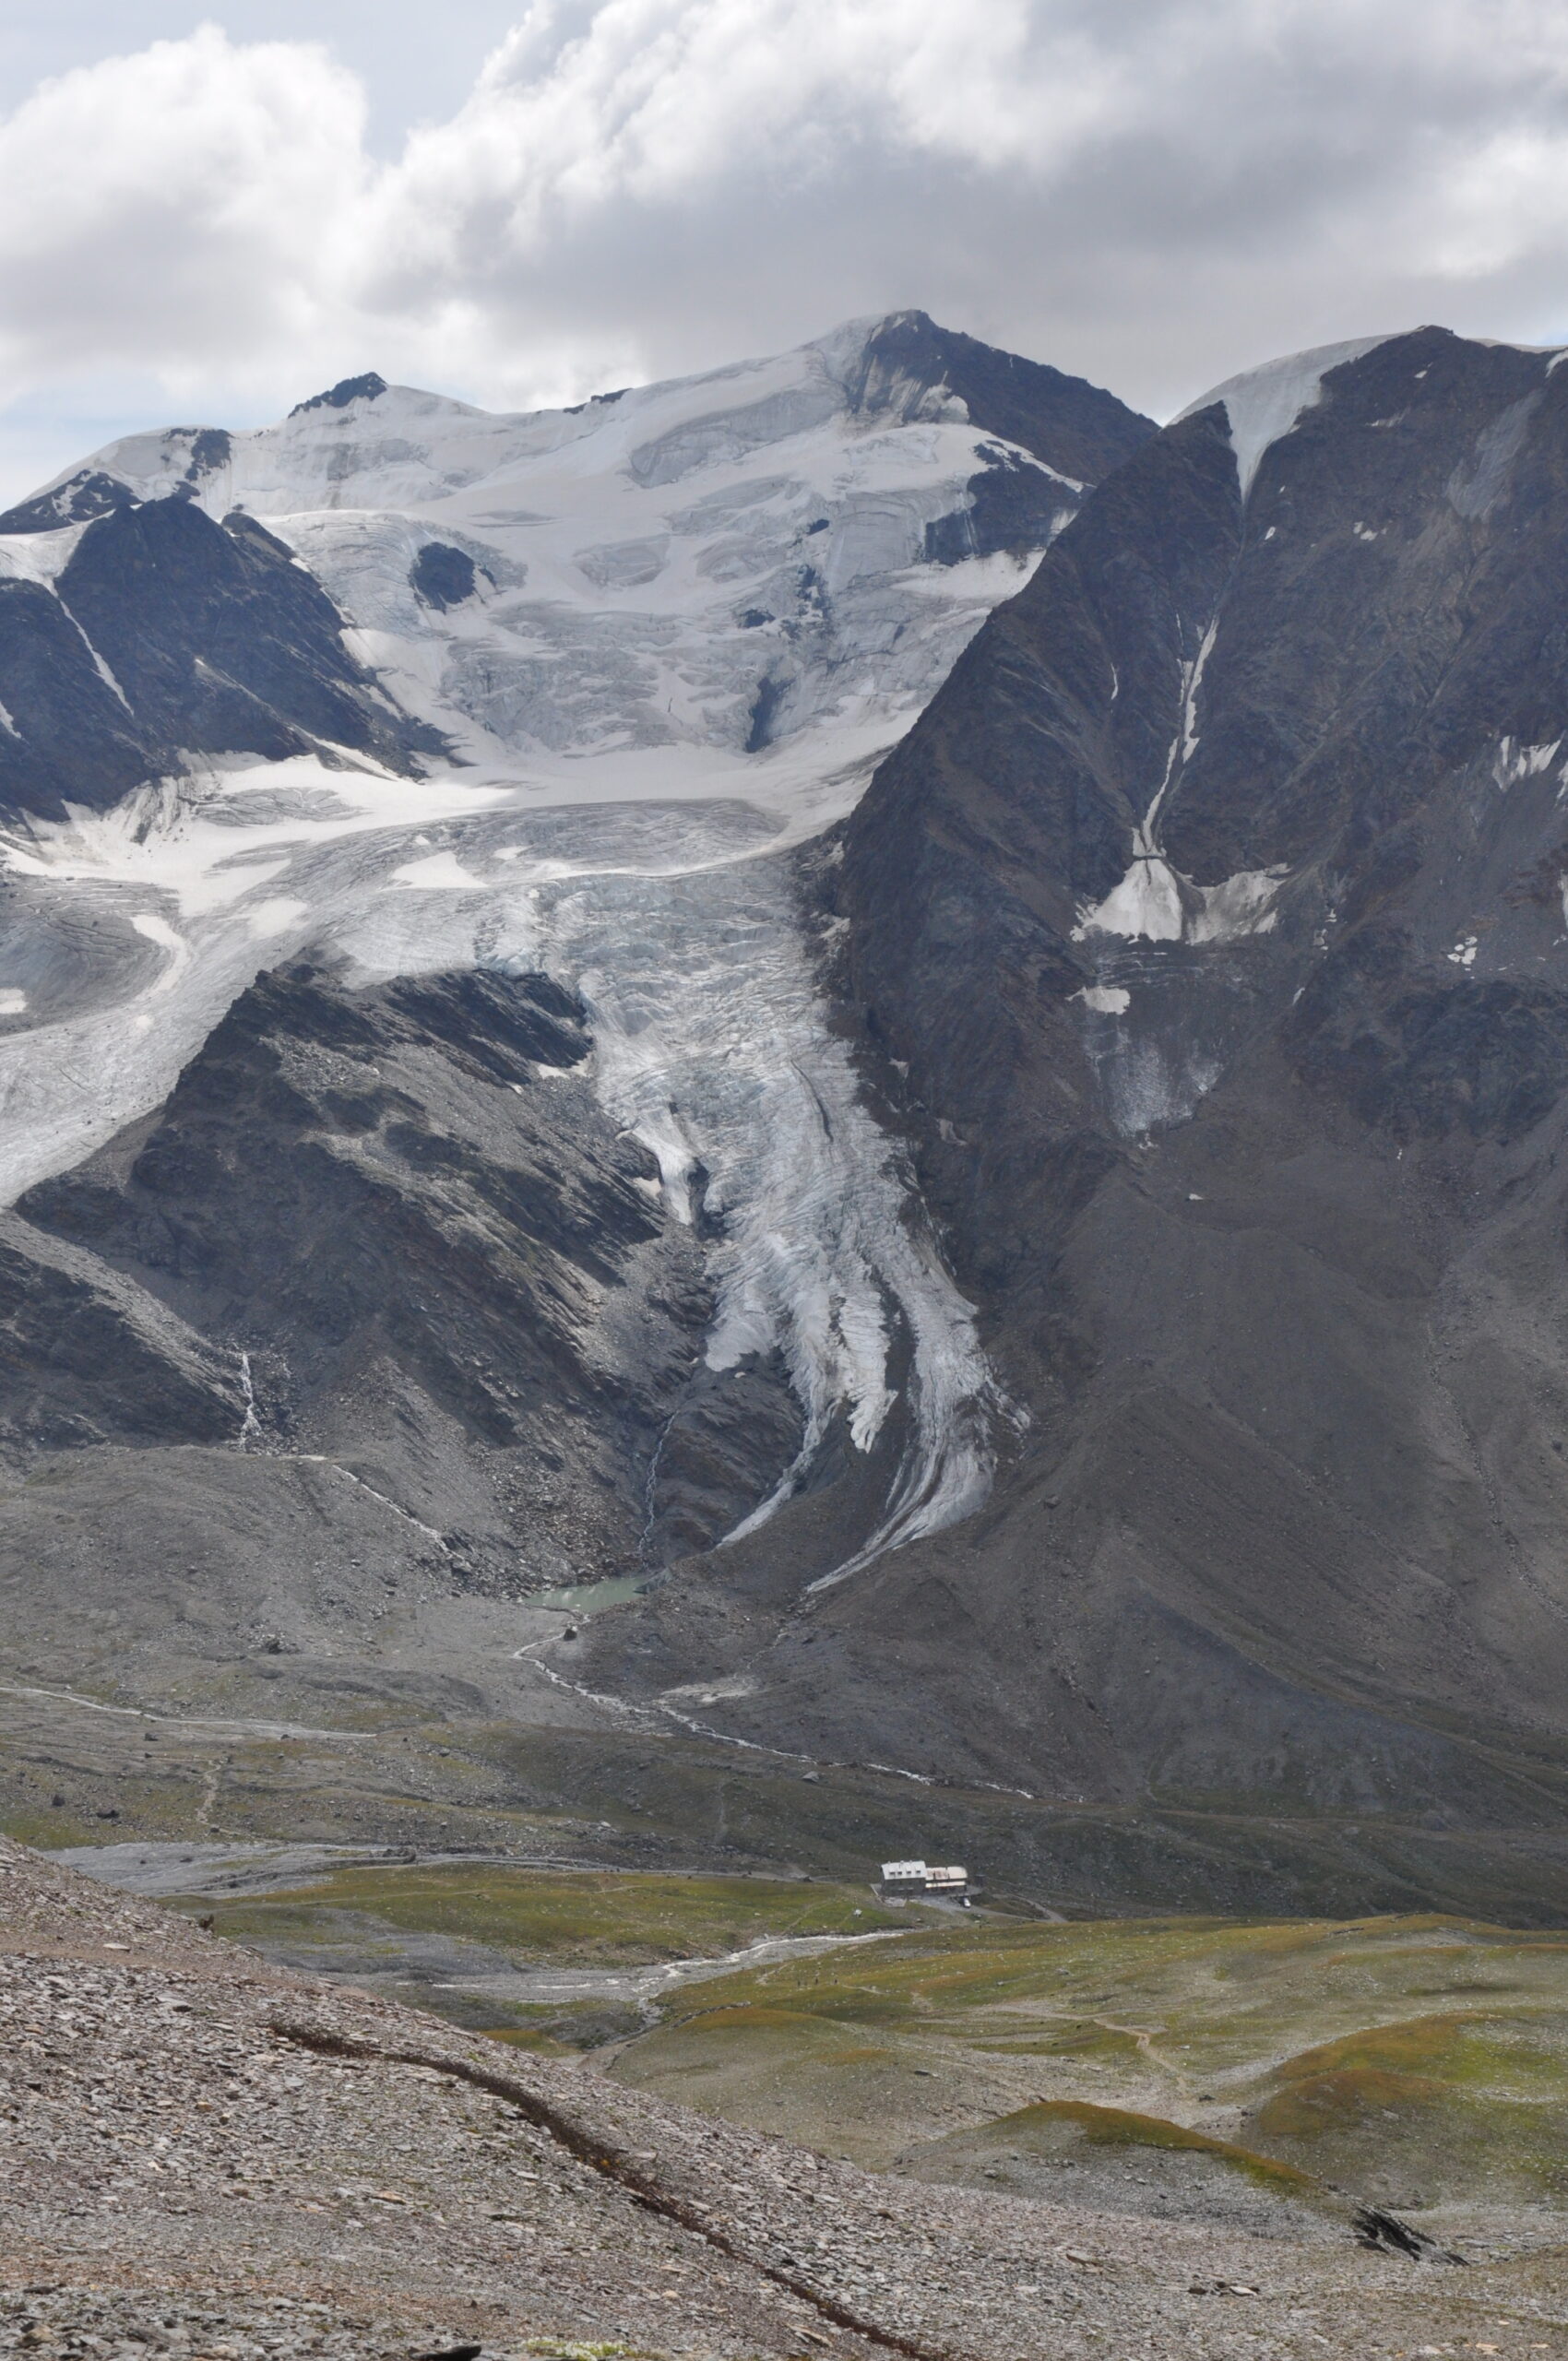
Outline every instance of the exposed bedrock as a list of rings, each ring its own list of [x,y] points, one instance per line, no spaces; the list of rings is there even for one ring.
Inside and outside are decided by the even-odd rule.
[[[1017,445],[1060,474],[1081,483],[1098,482],[1151,437],[1154,424],[1105,390],[1046,364],[997,350],[957,331],[943,328],[920,310],[890,314],[875,326],[856,356],[848,388],[856,415],[907,420],[927,414],[933,397],[957,398],[972,423]]]
[[[0,579],[0,814],[61,820],[71,810],[107,810],[137,785],[183,767],[194,753],[247,753],[278,760],[310,751],[356,749],[399,771],[446,750],[439,733],[398,712],[345,644],[343,619],[318,583],[266,527],[240,513],[217,523],[189,498],[172,495],[134,505],[128,496],[101,504],[52,585],[8,573]],[[45,531],[46,521],[21,509],[0,520],[14,532]]]
[[[234,1358],[212,1346],[146,1292],[63,1240],[45,1239],[13,1216],[0,1220],[0,1446],[26,1459],[41,1450],[72,1449],[123,1439],[144,1446],[174,1442],[222,1442],[235,1434],[244,1417],[244,1398]]]

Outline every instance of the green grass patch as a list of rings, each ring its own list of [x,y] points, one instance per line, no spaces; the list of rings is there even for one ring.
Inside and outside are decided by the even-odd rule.
[[[257,1949],[372,1967],[398,1939],[440,1937],[472,1948],[476,1972],[497,1962],[602,1968],[736,1952],[766,1937],[876,1933],[882,1940],[741,1967],[630,2008],[623,1995],[539,2010],[446,1996],[427,2002],[535,2052],[618,2044],[613,2076],[882,2167],[953,2139],[966,2115],[978,2132],[1024,2124],[1100,2158],[1161,2145],[1207,2156],[1282,2193],[1317,2177],[1392,2202],[1420,2191],[1484,2201],[1491,2185],[1549,2194],[1568,2181],[1568,1932],[1526,1933],[1438,1915],[1354,1920],[1175,1918],[1057,1923],[883,1909],[861,1886],[780,1879],[546,1870],[457,1863],[347,1869],[284,1893],[190,1904]]]
[[[1531,2009],[1509,2016],[1454,2011],[1400,2021],[1348,2035],[1298,2054],[1277,2069],[1277,2079],[1285,2082],[1346,2073],[1376,2073],[1436,2082],[1445,2088],[1525,2097],[1549,2098],[1563,2094],[1568,2073],[1568,2014]]]
[[[871,2028],[888,2036],[881,2126],[868,2119],[855,2134],[867,2161],[882,2165],[930,2141],[932,2093],[962,2093],[979,2123],[1004,2119],[1028,2093],[1100,2149],[1177,2141],[1283,2189],[1294,2174],[1324,2177],[1388,2200],[1421,2189],[1484,2200],[1491,2180],[1548,2193],[1568,2179],[1568,1939],[1429,1916],[1356,1921],[1155,1920],[1046,1925],[989,1922],[913,1929],[897,1941],[750,1969],[661,1999],[661,2030],[635,2040],[612,2070],[681,2095],[683,2072],[707,2078],[705,2103],[763,2120],[780,2068],[795,2077],[794,2134],[831,2148],[854,2074],[833,2085],[823,2039],[861,2040]],[[1236,2109],[1218,2134],[1180,2129],[1203,2102]]]
[[[370,1867],[340,1869],[302,1887],[229,1903],[209,1900],[189,1905],[213,1912],[220,1932],[253,1945],[297,1946],[343,1940],[344,1913],[361,1931],[379,1927],[410,1934],[436,1933],[503,1953],[522,1963],[635,1964],[722,1955],[767,1938],[855,1934],[909,1927],[909,1913],[884,1909],[863,1889],[804,1880],[541,1870],[458,1864],[431,1868]]]
[[[550,2033],[540,2028],[487,2028],[485,2037],[503,2045],[537,2054],[556,2057],[566,2057],[576,2054],[569,2047],[557,2039]]]
[[[1383,2128],[1420,2111],[1429,2113],[1448,2096],[1445,2085],[1438,2081],[1363,2067],[1292,2079],[1284,2089],[1266,2101],[1252,2118],[1259,2133],[1272,2140],[1301,2142],[1371,2132],[1384,2140],[1390,2136]]]
[[[1312,2177],[1299,2168],[1170,2120],[1134,2111],[1078,2101],[1040,2101],[984,2126],[983,2136],[989,2145],[1008,2139],[1028,2141],[1031,2134],[1070,2127],[1087,2143],[1099,2147],[1184,2152],[1209,2157],[1278,2194],[1303,2196],[1316,2188]]]
[[[814,2028],[818,2021],[809,2012],[759,2005],[733,2005],[694,2012],[694,2016],[675,2021],[681,2025],[699,2023],[705,2033],[735,2033],[744,2035],[781,2028]]]

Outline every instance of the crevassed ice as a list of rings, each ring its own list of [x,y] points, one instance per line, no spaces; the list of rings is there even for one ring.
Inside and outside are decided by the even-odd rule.
[[[897,1149],[865,1108],[848,1051],[829,1032],[782,861],[753,856],[758,815],[742,806],[642,814],[638,865],[609,813],[597,872],[591,848],[541,813],[529,830],[532,847],[512,856],[509,884],[477,915],[493,965],[544,968],[581,992],[591,1016],[595,1086],[607,1109],[653,1153],[675,1217],[719,1216],[724,1228],[710,1255],[719,1304],[706,1358],[719,1371],[778,1349],[806,1416],[795,1465],[729,1538],[754,1530],[796,1489],[839,1415],[861,1452],[875,1444],[898,1401],[891,1364],[906,1352],[909,1437],[880,1528],[835,1580],[885,1549],[956,1521],[983,1499],[993,1462],[992,1424],[1001,1406],[965,1303],[914,1211]],[[362,933],[349,947],[375,955]]]

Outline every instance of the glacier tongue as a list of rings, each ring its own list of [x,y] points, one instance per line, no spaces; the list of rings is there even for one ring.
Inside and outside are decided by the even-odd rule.
[[[897,1150],[866,1107],[848,1050],[830,1031],[777,825],[743,801],[535,813],[507,830],[505,884],[474,900],[458,876],[438,880],[427,866],[425,893],[459,895],[475,956],[518,972],[542,967],[582,995],[595,1038],[594,1085],[608,1111],[653,1152],[675,1218],[710,1228],[718,1310],[705,1357],[719,1371],[778,1350],[805,1412],[805,1434],[794,1466],[730,1537],[754,1530],[797,1489],[838,1417],[861,1452],[874,1445],[898,1399],[893,1364],[906,1360],[909,1436],[881,1526],[837,1577],[884,1549],[955,1521],[978,1504],[989,1485],[999,1399],[965,1302],[917,1216]],[[378,968],[395,952],[380,926],[350,928],[342,947]],[[420,914],[417,938],[444,934],[442,919]]]
[[[871,1548],[886,1548],[952,1521],[976,1504],[989,1478],[993,1388],[965,1304],[920,1226],[911,1226],[911,1195],[895,1147],[867,1111],[846,1046],[830,1036],[781,863],[766,860],[677,880],[606,880],[597,885],[540,889],[551,970],[572,976],[592,1013],[602,1099],[657,1155],[676,1212],[723,1219],[711,1261],[719,1303],[706,1358],[716,1370],[779,1349],[807,1417],[801,1453],[778,1489],[736,1529],[752,1531],[795,1489],[841,1413],[860,1451],[874,1444],[897,1400],[890,1363],[900,1342],[907,1347],[913,1434],[886,1517]]]
[[[838,1418],[861,1452],[876,1443],[903,1390],[909,1436],[881,1526],[850,1564],[962,1517],[985,1495],[999,1402],[965,1303],[918,1217],[897,1150],[865,1106],[847,1048],[832,1035],[795,901],[788,849],[855,791],[858,771],[834,788],[783,762],[772,766],[786,809],[767,812],[741,796],[543,804],[517,791],[348,775],[300,762],[251,769],[149,799],[138,811],[35,832],[10,847],[12,872],[89,896],[106,938],[135,945],[133,976],[114,970],[97,1003],[0,1038],[6,1197],[75,1161],[162,1097],[233,996],[261,968],[309,950],[370,979],[465,965],[551,972],[587,1002],[595,1037],[594,1084],[607,1109],[655,1153],[672,1215],[707,1230],[719,1307],[706,1358],[716,1370],[778,1350],[806,1414],[802,1453],[778,1488],[737,1529],[750,1531],[791,1496]]]

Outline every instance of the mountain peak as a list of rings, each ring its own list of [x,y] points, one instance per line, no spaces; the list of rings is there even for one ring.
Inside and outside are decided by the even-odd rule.
[[[1220,403],[1226,408],[1243,498],[1249,491],[1265,450],[1291,431],[1302,414],[1321,398],[1323,380],[1331,370],[1361,357],[1391,339],[1386,336],[1373,336],[1330,344],[1283,356],[1229,378],[1182,409],[1175,423]]]
[[[358,400],[373,401],[389,391],[386,382],[375,372],[367,372],[356,376],[343,379],[328,389],[307,398],[295,406],[289,415],[293,418],[321,408],[346,409]]]
[[[850,388],[852,406],[864,416],[886,411],[907,421],[940,392],[962,403],[970,422],[1021,447],[1055,471],[1080,484],[1098,481],[1154,435],[1156,424],[1090,382],[985,343],[961,331],[943,327],[921,309],[893,312],[871,326]]]

